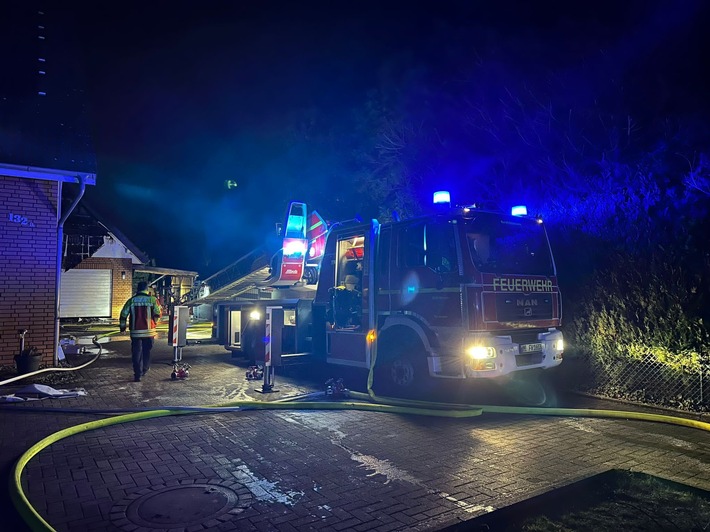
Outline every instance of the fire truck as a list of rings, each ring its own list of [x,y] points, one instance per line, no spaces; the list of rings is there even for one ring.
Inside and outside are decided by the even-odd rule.
[[[562,363],[561,301],[554,260],[542,219],[528,216],[523,206],[514,208],[510,214],[480,209],[474,205],[452,206],[447,193],[436,193],[432,211],[416,218],[386,222],[354,220],[329,224],[315,211],[309,213],[306,204],[292,201],[280,234],[282,246],[274,253],[252,253],[206,281],[206,294],[192,303],[213,303],[218,336],[227,348],[258,363],[268,357],[277,365],[300,359],[367,369],[374,363],[375,388],[399,391],[412,390],[434,379],[495,379],[526,370],[552,368]]]

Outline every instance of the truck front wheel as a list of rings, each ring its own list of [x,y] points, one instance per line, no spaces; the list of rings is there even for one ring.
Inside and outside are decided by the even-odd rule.
[[[403,389],[407,389],[415,386],[417,374],[418,372],[413,357],[398,357],[389,363],[389,379],[394,386]]]
[[[374,385],[375,391],[403,396],[419,395],[428,388],[431,380],[428,374],[427,355],[426,351],[419,341],[409,338],[404,338],[398,342],[384,340],[378,347],[377,361],[375,366]]]

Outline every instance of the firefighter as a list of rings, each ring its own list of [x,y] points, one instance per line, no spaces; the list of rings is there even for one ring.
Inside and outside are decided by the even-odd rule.
[[[141,378],[150,370],[150,355],[156,333],[156,326],[161,314],[161,308],[155,296],[149,293],[146,281],[140,281],[137,286],[136,294],[126,301],[120,314],[119,326],[122,333],[126,331],[127,322],[130,330],[132,361],[135,382],[140,382]]]
[[[330,307],[327,312],[326,319],[337,328],[357,328],[360,324],[360,305],[361,293],[359,290],[359,278],[353,275],[347,275],[342,284],[329,289],[330,297]]]

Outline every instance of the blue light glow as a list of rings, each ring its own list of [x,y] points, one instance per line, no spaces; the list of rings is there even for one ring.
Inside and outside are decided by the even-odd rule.
[[[527,209],[525,205],[518,205],[511,208],[511,214],[514,216],[527,216]]]
[[[450,203],[450,193],[447,191],[438,191],[433,194],[433,203],[436,204],[445,204]]]
[[[408,305],[416,299],[420,290],[420,279],[416,272],[410,271],[405,277],[402,282],[401,299],[401,304],[404,306]]]

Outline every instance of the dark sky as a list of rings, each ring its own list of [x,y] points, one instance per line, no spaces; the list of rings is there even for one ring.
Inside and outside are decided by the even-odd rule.
[[[444,85],[454,79],[452,65],[475,62],[479,54],[493,49],[521,75],[534,75],[536,70],[583,71],[590,61],[608,61],[608,76],[637,88],[649,85],[643,99],[645,113],[661,112],[666,107],[700,101],[710,90],[704,71],[707,67],[707,8],[700,0],[604,2],[489,2],[476,1],[382,2],[156,1],[87,4],[65,11],[82,28],[75,42],[81,57],[83,78],[90,96],[90,111],[98,171],[97,185],[86,193],[91,204],[161,266],[199,271],[203,278],[240,257],[263,240],[283,216],[289,199],[311,200],[313,188],[323,189],[341,169],[331,153],[314,151],[305,156],[289,141],[292,130],[314,108],[325,122],[344,123],[366,102],[368,91],[392,82],[383,66],[390,63],[425,66],[431,78]],[[239,186],[227,190],[225,180],[234,180]],[[327,212],[329,205],[312,205]]]

